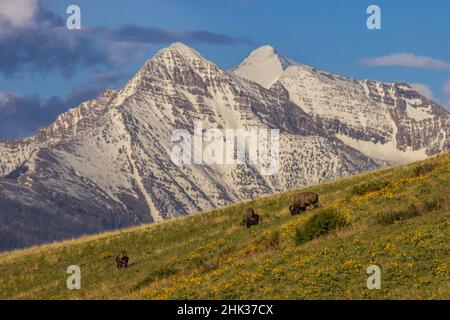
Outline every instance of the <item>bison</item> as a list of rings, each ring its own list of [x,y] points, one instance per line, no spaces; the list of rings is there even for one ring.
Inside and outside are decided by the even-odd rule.
[[[319,206],[319,197],[316,193],[310,192],[304,192],[299,194],[294,197],[294,202],[289,208],[291,215],[299,214],[307,209],[307,207],[311,206],[315,207],[315,208]]]
[[[118,268],[127,268],[129,259],[125,251],[121,250],[116,256],[117,269]]]
[[[244,213],[243,217],[243,221],[242,223],[244,227],[248,228],[252,226],[253,225],[258,225],[260,221],[260,216],[257,214],[255,212],[253,208],[247,208]]]

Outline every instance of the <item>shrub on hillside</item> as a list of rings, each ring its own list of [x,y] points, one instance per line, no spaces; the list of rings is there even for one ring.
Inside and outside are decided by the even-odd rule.
[[[326,208],[314,214],[301,226],[297,228],[295,232],[294,239],[297,244],[301,244],[305,242],[309,241],[315,238],[328,233],[331,231],[344,226],[347,224],[346,220],[336,209],[330,208]]]
[[[278,230],[271,230],[269,231],[264,233],[264,235],[257,241],[256,242],[256,247],[260,250],[277,249],[279,248],[280,240],[280,231]]]
[[[279,247],[280,238],[280,234],[279,230],[273,230],[268,233],[266,238],[265,239],[266,244],[267,248],[271,249],[275,249]]]
[[[385,188],[389,183],[389,181],[374,181],[372,182],[364,183],[353,187],[352,192],[354,195],[358,195],[361,196],[367,193],[372,192],[379,191]]]
[[[157,267],[154,269],[153,270],[152,275],[155,279],[159,278],[163,278],[168,277],[172,275],[177,273],[177,270],[175,265],[173,264],[165,264],[167,265],[162,265]]]
[[[425,175],[431,172],[436,168],[437,164],[426,163],[424,164],[419,165],[413,168],[415,177]]]
[[[407,209],[401,210],[395,210],[387,212],[379,213],[376,217],[376,222],[382,225],[387,225],[392,224],[396,222],[401,221],[415,217],[427,212],[429,212],[440,207],[440,202],[437,200],[431,200],[420,204],[416,204],[410,205]]]
[[[414,206],[410,206],[410,207],[404,210],[398,210],[387,212],[379,213],[375,218],[377,223],[383,225],[387,225],[392,224],[399,221],[404,220],[415,217],[419,215],[419,210]]]

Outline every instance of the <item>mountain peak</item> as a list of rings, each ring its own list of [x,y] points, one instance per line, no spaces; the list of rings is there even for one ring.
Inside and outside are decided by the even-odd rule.
[[[252,51],[250,55],[255,54],[268,54],[266,55],[272,54],[276,54],[277,52],[275,48],[270,45],[263,45]]]
[[[175,42],[168,47],[162,48],[150,61],[154,59],[161,61],[165,63],[173,64],[175,60],[175,64],[182,60],[191,63],[192,61],[196,61],[205,60],[201,54],[194,49],[180,42]]]
[[[285,69],[294,63],[279,53],[275,48],[270,45],[264,45],[252,51],[242,64],[249,64],[262,63],[268,60],[277,60],[281,65],[283,69]]]
[[[200,54],[195,50],[184,44],[180,42],[174,42],[176,43],[172,43],[168,48],[169,50],[173,50],[178,52],[184,55],[188,56],[192,56],[192,55],[196,56],[200,56]]]
[[[294,64],[293,62],[279,54],[276,49],[269,45],[264,45],[252,51],[249,55],[239,66],[234,72],[236,75],[258,83],[266,88],[270,88],[279,78],[285,69]]]

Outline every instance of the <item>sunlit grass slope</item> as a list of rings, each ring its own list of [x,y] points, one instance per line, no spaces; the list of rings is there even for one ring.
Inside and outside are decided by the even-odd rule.
[[[449,232],[450,153],[421,162],[364,174],[304,189],[319,193],[322,206],[298,216],[289,216],[288,207],[296,191],[275,195],[201,214],[153,225],[124,230],[0,255],[0,298],[7,299],[241,299],[398,299],[446,299],[450,299]],[[305,223],[325,211],[339,217],[341,222],[335,230],[325,225],[315,237],[296,240],[295,235],[306,230]],[[262,224],[245,230],[240,224],[243,210],[251,204],[262,217]],[[66,270],[69,265],[81,266],[81,290],[66,289]],[[369,265],[378,265],[381,269],[381,290],[369,290],[366,286]],[[130,257],[129,269],[116,269],[114,255],[124,248]]]

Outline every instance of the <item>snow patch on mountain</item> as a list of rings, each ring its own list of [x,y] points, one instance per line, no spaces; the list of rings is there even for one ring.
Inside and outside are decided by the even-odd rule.
[[[428,157],[425,149],[404,151],[398,149],[395,140],[391,140],[383,144],[367,141],[355,139],[345,135],[337,134],[336,137],[343,141],[347,145],[351,146],[365,155],[370,158],[373,159],[384,161],[391,164],[399,164],[426,159]]]
[[[411,118],[417,121],[420,121],[433,118],[433,114],[429,113],[430,109],[428,108],[421,108],[409,105],[408,103],[406,106],[406,112],[409,118]]]

